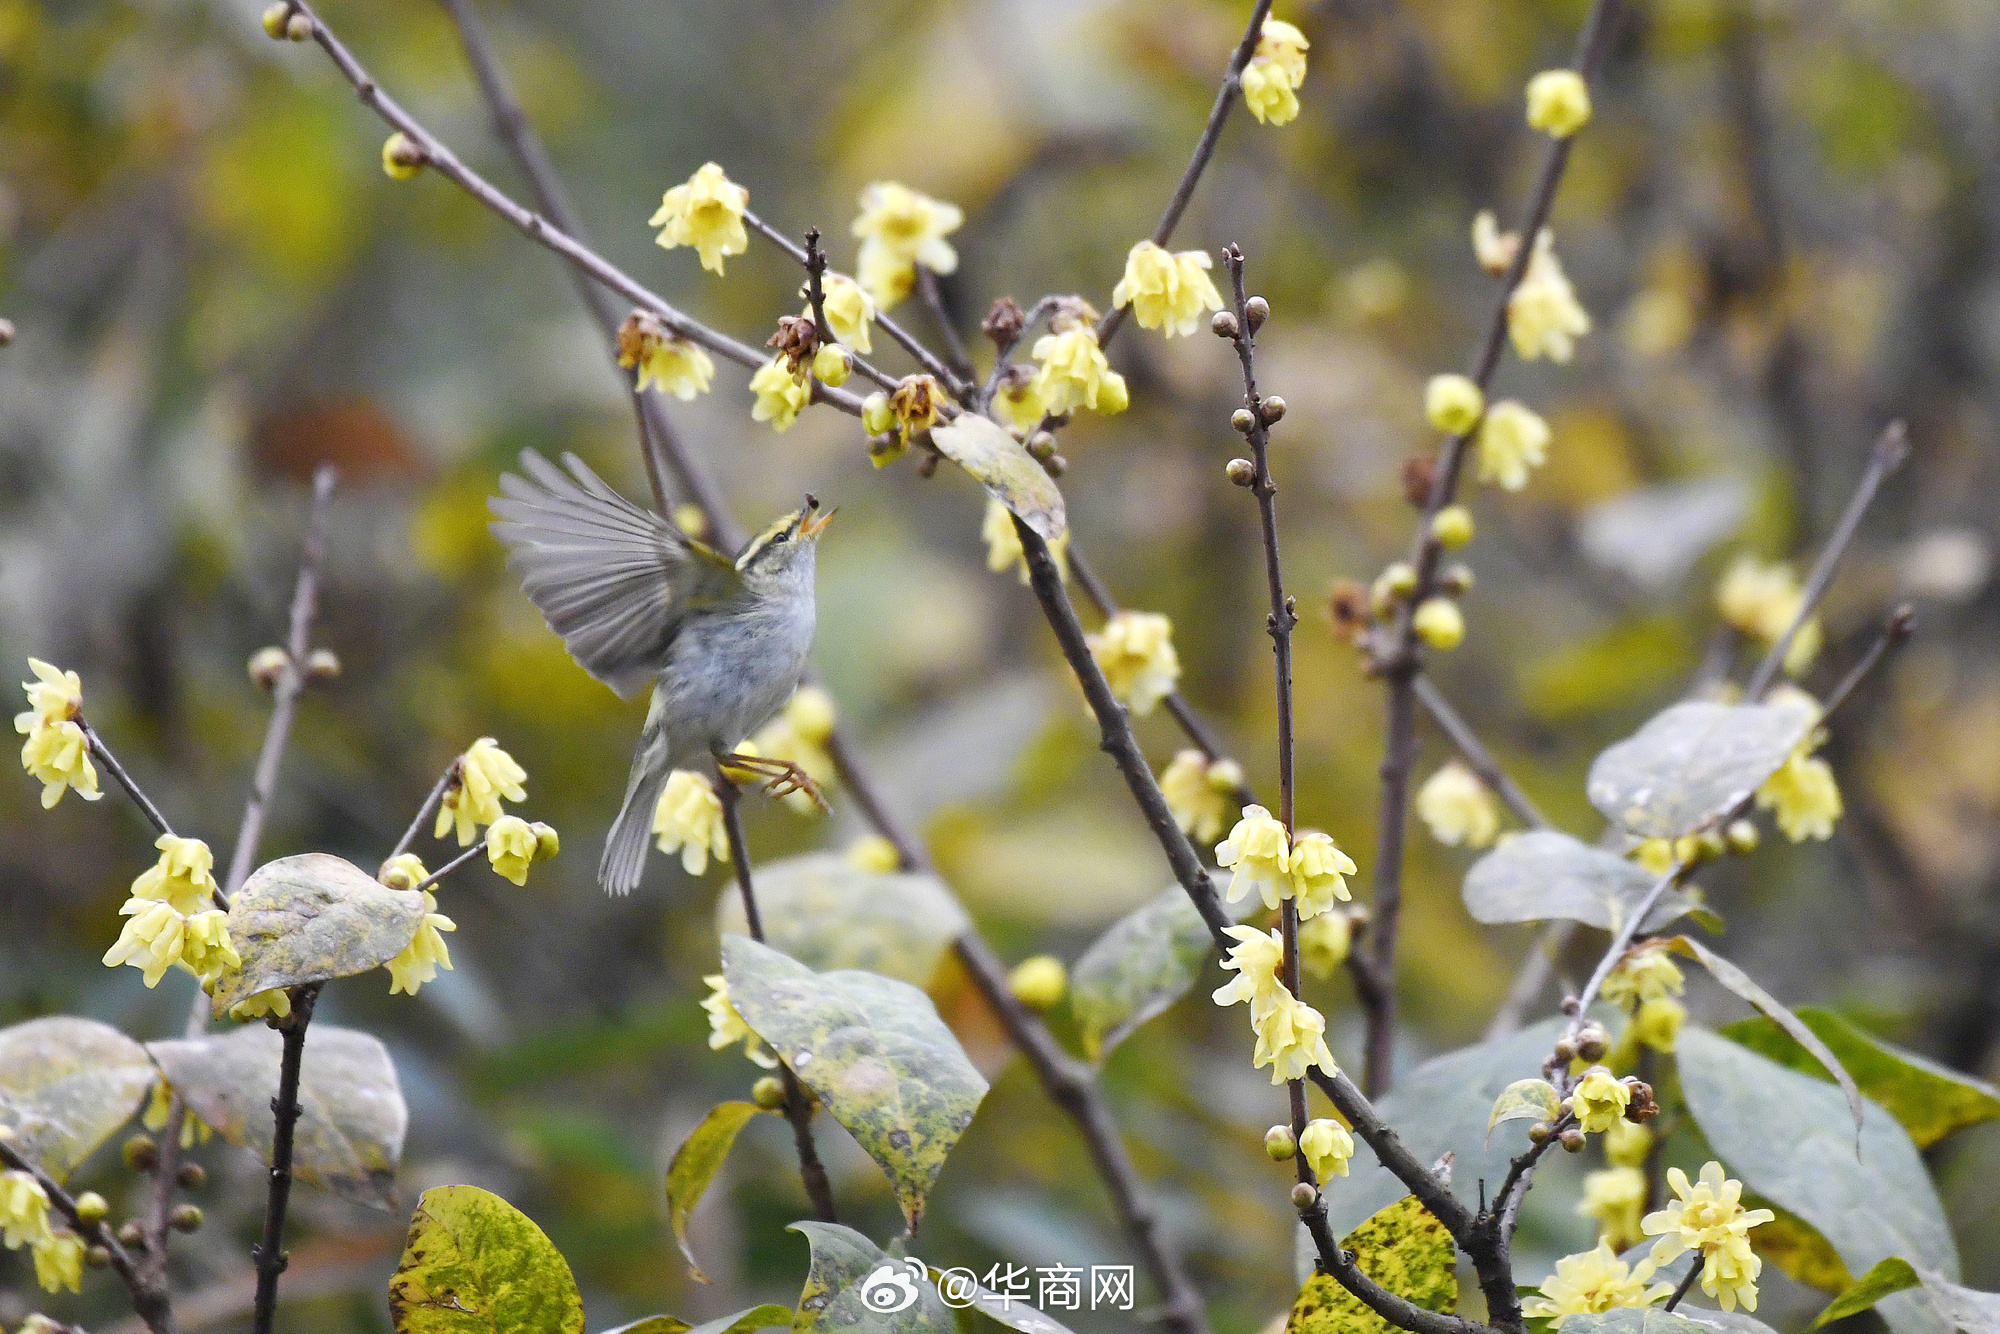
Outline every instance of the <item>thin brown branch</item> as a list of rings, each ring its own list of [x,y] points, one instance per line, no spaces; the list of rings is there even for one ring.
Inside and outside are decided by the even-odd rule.
[[[485,854],[487,850],[483,842],[476,841],[473,845],[463,850],[425,878],[412,887],[413,892],[421,892],[430,889],[442,880]]]
[[[837,1216],[828,1175],[818,1155],[811,1128],[813,1108],[794,1072],[781,1060],[778,1069],[784,1092],[784,1114],[792,1126],[803,1184],[820,1221],[836,1222]],[[761,943],[766,939],[762,918],[755,896],[748,849],[741,822],[739,790],[718,761],[716,789],[720,801],[737,884],[751,938]]]
[[[938,329],[946,348],[944,359],[960,383],[968,386],[975,383],[975,373],[966,348],[944,303],[942,291],[936,274],[922,263],[916,266],[916,289]]]
[[[293,1176],[294,1129],[301,1114],[299,1094],[305,1038],[319,991],[318,983],[293,989],[289,1016],[274,1022],[283,1038],[278,1091],[272,1102],[274,1133],[265,1212],[261,1240],[251,1251],[258,1277],[253,1314],[253,1334],[273,1334],[279,1282],[289,1260],[281,1245]]]
[[[1429,675],[1418,673],[1411,683],[1417,698],[1474,773],[1494,791],[1523,822],[1535,828],[1547,828],[1549,823],[1528,796],[1508,774],[1470,725],[1456,710]]]
[[[0,1139],[0,1166],[30,1174],[46,1194],[50,1204],[88,1245],[103,1248],[110,1258],[110,1266],[126,1286],[133,1309],[153,1334],[174,1334],[176,1327],[169,1292],[164,1282],[151,1279],[103,1220],[85,1221],[75,1200],[50,1173],[22,1154],[5,1139]]]
[[[91,754],[97,759],[151,825],[161,834],[172,835],[173,831],[165,816],[111,751],[101,736],[80,712],[74,719],[83,732]]]
[[[1829,588],[1840,561],[1884,480],[1899,467],[1909,453],[1906,431],[1900,420],[1889,423],[1871,450],[1869,461],[1839,522],[1821,552],[1803,590],[1800,607],[1784,634],[1772,645],[1745,687],[1745,699],[1760,699],[1781,668],[1792,643]]]
[[[389,855],[388,860],[392,860],[408,851],[429,818],[461,772],[461,764],[459,758],[454,758],[441,775],[419,808],[412,821]]]

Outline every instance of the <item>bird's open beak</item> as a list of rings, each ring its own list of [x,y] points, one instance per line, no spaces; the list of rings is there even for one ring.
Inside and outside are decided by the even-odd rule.
[[[838,506],[817,515],[810,515],[802,521],[800,529],[803,536],[816,539],[825,529],[838,511]]]

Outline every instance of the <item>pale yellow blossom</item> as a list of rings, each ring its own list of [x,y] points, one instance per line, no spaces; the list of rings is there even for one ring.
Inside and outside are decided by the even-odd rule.
[[[831,330],[837,340],[857,353],[867,356],[872,350],[871,326],[877,315],[875,301],[856,280],[843,274],[828,273],[823,279],[821,307]]]
[[[1482,210],[1475,217],[1471,230],[1472,246],[1478,263],[1490,276],[1499,277],[1505,275],[1519,254],[1519,233],[1501,231],[1492,210]]]
[[[1835,823],[1843,813],[1843,802],[1831,765],[1811,753],[1824,739],[1825,731],[1814,726],[1797,745],[1782,767],[1758,787],[1755,800],[1760,809],[1771,809],[1780,828],[1794,842],[1830,838]],[[1789,686],[1773,692],[1768,702],[1778,706],[1798,709],[1816,722],[1821,710],[1819,703],[1804,692]]]
[[[1580,1215],[1598,1220],[1600,1238],[1620,1253],[1642,1240],[1640,1221],[1645,1209],[1648,1187],[1646,1175],[1635,1166],[1614,1166],[1586,1174],[1583,1185],[1583,1196],[1576,1209]]]
[[[860,213],[852,225],[852,233],[862,241],[857,260],[858,280],[880,309],[892,307],[913,289],[917,264],[941,275],[956,271],[958,255],[945,237],[963,225],[964,212],[955,205],[931,198],[894,181],[877,181],[865,187],[859,198]]]
[[[1025,436],[1035,431],[1049,410],[1038,389],[1038,373],[1025,366],[1010,366],[1002,376],[990,403],[1004,425]]]
[[[1653,1132],[1647,1127],[1628,1120],[1621,1120],[1604,1133],[1603,1145],[1607,1161],[1613,1166],[1628,1167],[1643,1166],[1656,1140]]]
[[[487,830],[485,842],[489,860],[495,872],[519,886],[525,885],[529,868],[536,859],[538,844],[536,833],[527,822],[516,816],[505,815],[491,824]]]
[[[1190,748],[1178,752],[1158,777],[1161,790],[1181,829],[1199,843],[1210,843],[1220,834],[1231,802],[1243,779],[1241,767],[1231,760],[1224,759],[1212,762],[1204,752]]]
[[[1570,1094],[1571,1111],[1581,1129],[1587,1133],[1602,1133],[1624,1117],[1632,1096],[1631,1086],[1613,1076],[1604,1066],[1594,1066],[1586,1070]]]
[[[707,975],[703,980],[710,988],[710,994],[702,1003],[702,1008],[708,1013],[711,1030],[709,1045],[713,1050],[723,1050],[738,1042],[743,1043],[746,1056],[759,1066],[769,1069],[778,1067],[778,1058],[765,1047],[758,1035],[752,1031],[731,1002],[723,974]]]
[[[396,855],[384,862],[378,871],[377,880],[389,888],[406,891],[414,889],[428,878],[429,874],[419,857],[412,853],[405,852]]]
[[[1255,889],[1268,909],[1278,909],[1282,900],[1292,896],[1289,831],[1264,806],[1252,804],[1244,807],[1229,836],[1215,847],[1216,865],[1234,871],[1226,896],[1227,902],[1238,902]]]
[[[1302,922],[1299,929],[1299,948],[1301,969],[1319,980],[1328,980],[1348,957],[1352,941],[1352,924],[1346,912],[1329,911]]]
[[[774,431],[782,433],[790,428],[800,413],[811,401],[811,384],[803,377],[794,375],[781,358],[775,358],[759,368],[750,379],[749,387],[755,398],[752,413],[753,421],[769,421]]]
[[[1583,127],[1590,120],[1592,108],[1586,82],[1580,74],[1571,69],[1553,69],[1539,73],[1529,80],[1526,88],[1527,122],[1531,128],[1545,132],[1556,138],[1567,138]]]
[[[1100,632],[1086,637],[1093,656],[1115,695],[1137,717],[1150,714],[1161,699],[1176,689],[1181,667],[1172,640],[1172,627],[1169,618],[1161,614],[1122,610],[1108,620]]]
[[[1544,356],[1561,365],[1571,361],[1576,340],[1589,333],[1592,325],[1554,251],[1553,234],[1545,227],[1537,236],[1525,273],[1507,302],[1508,329],[1518,356],[1527,361]]]
[[[697,876],[706,872],[711,855],[723,864],[731,860],[721,802],[710,780],[703,774],[676,769],[670,775],[656,806],[653,829],[660,852],[671,854],[678,850],[686,873]]]
[[[173,1088],[167,1080],[159,1079],[153,1085],[141,1121],[146,1129],[157,1134],[165,1130],[171,1119]],[[184,1103],[179,1142],[181,1149],[191,1148],[200,1143],[208,1143],[215,1131],[189,1106]]]
[[[1024,960],[1009,972],[1009,986],[1011,993],[1032,1011],[1045,1012],[1058,1004],[1067,992],[1068,982],[1067,969],[1061,960],[1052,955],[1042,954]]]
[[[231,1006],[229,1016],[239,1022],[247,1022],[253,1019],[273,1017],[281,1019],[289,1016],[291,1010],[290,993],[284,988],[274,988],[259,992]]]
[[[504,814],[502,799],[515,802],[524,801],[526,772],[492,737],[479,738],[460,758],[454,778],[441,800],[433,835],[441,840],[454,827],[460,847],[470,847],[480,826],[489,824]]]
[[[1630,1027],[1631,1035],[1641,1044],[1663,1053],[1672,1053],[1676,1048],[1678,1034],[1687,1017],[1686,1007],[1677,999],[1663,996],[1643,1001],[1635,1012]]]
[[[1414,807],[1432,835],[1441,844],[1479,849],[1492,845],[1499,831],[1500,819],[1497,802],[1490,788],[1471,770],[1455,759],[1441,766],[1420,786]]]
[[[795,764],[823,789],[835,781],[837,770],[828,747],[837,717],[832,697],[818,686],[804,686],[796,691],[780,714],[764,726],[748,744],[756,753],[770,759]],[[820,809],[807,792],[791,791],[782,798],[786,805],[802,814],[812,814]]]
[[[1356,1146],[1348,1129],[1337,1121],[1319,1117],[1308,1122],[1297,1142],[1316,1178],[1323,1184],[1334,1176],[1349,1176],[1349,1162]]]
[[[17,1170],[0,1171],[0,1238],[9,1250],[37,1243],[50,1234],[48,1219],[49,1198],[41,1183],[29,1172]]]
[[[438,913],[435,895],[427,889],[424,893],[425,913],[409,945],[385,965],[391,976],[390,994],[416,994],[420,986],[434,980],[439,967],[450,971],[452,967],[447,946],[440,933],[455,931],[455,923],[448,917]]]
[[[1066,414],[1083,407],[1109,414],[1125,411],[1130,397],[1123,376],[1111,369],[1094,330],[1086,324],[1042,336],[1033,347],[1033,357],[1041,364],[1032,387],[1049,413]]]
[[[63,670],[41,660],[32,657],[27,660],[37,681],[23,683],[30,707],[28,713],[16,716],[17,730],[24,732],[37,723],[45,725],[74,719],[81,711],[82,703],[80,676],[76,672]]]
[[[1166,337],[1192,335],[1199,326],[1203,312],[1222,309],[1222,299],[1209,275],[1212,259],[1205,251],[1170,252],[1151,240],[1142,240],[1129,250],[1124,272],[1113,292],[1113,307],[1131,305],[1135,319],[1143,329],[1162,329]]]
[[[1753,1227],[1776,1219],[1771,1209],[1745,1210],[1741,1204],[1742,1183],[1726,1177],[1719,1162],[1712,1160],[1703,1165],[1698,1182],[1691,1184],[1680,1168],[1668,1168],[1667,1179],[1677,1198],[1641,1221],[1644,1234],[1658,1237],[1650,1258],[1655,1265],[1663,1264],[1685,1251],[1695,1250],[1703,1260],[1701,1287],[1727,1311],[1740,1303],[1748,1310],[1756,1309],[1757,1293],[1755,1280],[1761,1270],[1761,1260],[1752,1252],[1747,1232]]]
[[[1504,400],[1490,407],[1480,425],[1477,434],[1479,480],[1496,484],[1509,491],[1518,491],[1525,487],[1532,469],[1545,462],[1552,433],[1544,419],[1526,406],[1514,400]]]
[[[707,162],[684,183],[666,191],[659,209],[648,222],[659,229],[657,244],[668,249],[684,245],[696,248],[703,268],[723,274],[725,256],[744,253],[748,247],[744,216],[748,201],[747,189],[729,180],[718,163]]]
[[[1291,895],[1296,898],[1299,918],[1304,923],[1335,912],[1335,903],[1352,899],[1344,878],[1357,872],[1356,864],[1328,835],[1320,831],[1306,830],[1295,835],[1287,861],[1287,872],[1291,881]]]
[[[1648,1000],[1685,994],[1685,976],[1672,958],[1665,941],[1650,941],[1629,950],[1606,977],[1600,989],[1601,998],[1631,1010]]]
[[[1289,996],[1280,975],[1283,964],[1283,942],[1279,933],[1242,925],[1234,925],[1224,929],[1227,935],[1239,942],[1228,950],[1221,964],[1222,969],[1235,972],[1237,976],[1211,994],[1216,1005],[1227,1007],[1240,1002],[1250,1004],[1253,1022]]]
[[[135,879],[130,890],[132,898],[169,903],[179,914],[190,915],[212,906],[217,887],[212,875],[213,853],[202,840],[163,834],[154,843],[161,854],[156,863]]]
[[[856,839],[848,848],[845,855],[848,863],[861,870],[878,873],[890,873],[902,868],[901,856],[893,842],[878,834],[869,834]]]
[[[82,1238],[68,1228],[52,1232],[47,1238],[33,1244],[31,1252],[38,1284],[46,1291],[54,1293],[67,1289],[72,1292],[80,1292],[86,1245]]]
[[[1478,384],[1466,376],[1454,373],[1433,375],[1426,384],[1425,409],[1427,420],[1437,430],[1453,435],[1463,435],[1475,427],[1484,411],[1484,395]]]
[[[41,800],[44,809],[52,808],[67,790],[74,790],[86,801],[100,799],[96,771],[89,758],[89,742],[81,726],[75,721],[38,722],[34,713],[24,713],[16,716],[16,729],[28,735],[20,754],[25,771],[44,784]]]
[[[1647,1284],[1658,1268],[1653,1259],[1641,1260],[1636,1267],[1628,1267],[1604,1239],[1593,1250],[1557,1260],[1555,1273],[1540,1285],[1541,1297],[1524,1302],[1522,1309],[1526,1316],[1551,1319],[1551,1328],[1559,1328],[1568,1316],[1600,1313],[1616,1307],[1647,1307],[1672,1294],[1673,1283]]]
[[[1295,93],[1305,78],[1307,41],[1296,26],[1281,20],[1266,18],[1252,59],[1242,71],[1241,82],[1245,104],[1259,122],[1282,125],[1295,118],[1300,107]]]
[[[690,340],[671,334],[647,340],[635,361],[628,361],[621,353],[620,364],[629,368],[635,364],[638,371],[637,388],[643,390],[653,385],[683,401],[691,401],[701,394],[709,391],[715,370],[714,362],[705,350]]]
[[[1778,642],[1796,619],[1804,603],[1804,592],[1789,562],[1764,563],[1746,554],[1733,562],[1716,588],[1717,609],[1725,622],[1768,647]],[[1788,647],[1783,665],[1787,673],[1797,677],[1810,668],[1823,644],[1823,628],[1817,615],[1805,619]]]
[[[1253,1068],[1272,1067],[1271,1082],[1275,1085],[1304,1078],[1310,1068],[1317,1067],[1329,1075],[1338,1074],[1338,1068],[1324,1038],[1325,1024],[1323,1015],[1313,1007],[1298,1000],[1280,985],[1273,1005],[1259,1018],[1253,1014],[1253,1025],[1257,1039],[1253,1059]]]

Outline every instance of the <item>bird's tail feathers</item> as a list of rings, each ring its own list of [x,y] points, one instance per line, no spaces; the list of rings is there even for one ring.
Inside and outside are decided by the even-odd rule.
[[[670,773],[666,763],[650,764],[643,751],[635,761],[622,806],[607,836],[599,870],[600,883],[607,893],[618,896],[628,895],[640,882],[659,797]]]

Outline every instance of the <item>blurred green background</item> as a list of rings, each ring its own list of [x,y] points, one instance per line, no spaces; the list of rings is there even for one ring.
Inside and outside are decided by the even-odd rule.
[[[226,852],[267,709],[242,664],[281,634],[311,469],[339,466],[320,634],[346,671],[302,709],[264,854],[323,849],[374,866],[453,754],[491,734],[530,770],[528,814],[560,827],[569,852],[522,890],[475,869],[442,888],[456,969],[408,1000],[371,977],[329,988],[319,1013],[388,1041],[413,1111],[403,1193],[457,1180],[496,1188],[544,1226],[575,1266],[596,1328],[662,1309],[695,1319],[798,1293],[806,1247],[784,1224],[807,1213],[783,1126],[756,1126],[695,1222],[710,1289],[688,1282],[663,1220],[662,1167],[686,1129],[759,1072],[707,1046],[700,977],[716,966],[712,905],[725,882],[656,857],[639,895],[607,902],[591,876],[641,716],[577,670],[504,570],[483,501],[519,449],[573,450],[643,497],[630,411],[559,265],[431,174],[396,184],[378,168],[383,131],[314,49],[267,41],[252,3],[0,1],[0,311],[19,328],[0,364],[0,662],[40,656],[82,672],[91,716],[174,820]],[[1827,1003],[1958,1068],[1994,1075],[2000,1023],[2000,672],[1991,563],[2000,401],[2000,14],[1965,0],[1663,0],[1629,6],[1553,222],[1595,329],[1570,368],[1504,363],[1499,386],[1550,417],[1555,445],[1526,493],[1480,493],[1468,641],[1436,674],[1538,802],[1577,835],[1599,832],[1581,785],[1592,755],[1677,696],[1711,639],[1714,577],[1735,553],[1811,558],[1889,416],[1907,417],[1916,453],[1873,511],[1826,607],[1830,645],[1809,685],[1824,694],[1897,597],[1917,599],[1922,636],[1847,714],[1829,745],[1849,809],[1831,843],[1765,848],[1708,878],[1730,953],[1786,1001]],[[1101,304],[1183,168],[1247,6],[1210,0],[583,3],[484,4],[506,64],[605,253],[670,299],[754,343],[793,305],[797,270],[761,245],[714,277],[643,226],[663,189],[714,157],[782,228],[822,227],[844,266],[859,188],[888,176],[966,207],[946,300],[968,338],[993,297],[1079,291]],[[1434,447],[1418,406],[1427,374],[1461,367],[1493,300],[1466,241],[1477,208],[1516,217],[1540,148],[1519,122],[1523,79],[1568,57],[1581,0],[1329,0],[1278,6],[1314,43],[1300,120],[1282,130],[1233,119],[1176,244],[1243,247],[1271,308],[1261,379],[1291,405],[1275,444],[1288,579],[1299,597],[1300,814],[1371,866],[1381,706],[1323,609],[1333,579],[1370,578],[1408,542],[1401,462]],[[1024,589],[983,567],[980,493],[956,471],[871,470],[853,420],[817,411],[782,436],[750,421],[743,373],[723,365],[712,394],[672,413],[753,529],[811,489],[843,510],[821,553],[819,664],[903,814],[1006,958],[1067,956],[1168,880]],[[1223,479],[1238,373],[1224,345],[1130,330],[1115,349],[1134,407],[1064,435],[1072,528],[1124,603],[1173,616],[1187,694],[1216,717],[1257,785],[1272,788],[1272,709],[1254,507]],[[1260,1328],[1292,1297],[1290,1211],[1259,1140],[1282,1106],[1208,982],[1114,1054],[1106,1075],[1132,1150],[1224,1331]],[[42,812],[27,778],[0,786],[0,1021],[82,1012],[151,1038],[178,1030],[192,985],[99,966],[150,833],[118,799]],[[943,1177],[915,1250],[937,1265],[1130,1261],[1081,1145],[949,967],[933,994],[995,1088]],[[1475,927],[1457,898],[1468,856],[1412,834],[1402,1066],[1479,1036],[1530,935]],[[324,14],[389,88],[472,163],[521,196],[440,7],[330,0]],[[405,1220],[297,1194],[288,1327],[378,1331]],[[186,1325],[246,1329],[257,1165],[215,1143],[207,1228],[178,1246]],[[2000,1288],[2000,1129],[1986,1126],[1932,1153],[1973,1285]],[[847,1219],[882,1241],[899,1229],[884,1180],[839,1130],[820,1124]],[[838,791],[831,821],[758,803],[748,833],[759,859],[848,841],[860,830]],[[57,1301],[33,1291],[23,1252],[0,1257],[0,1322],[35,1308],[118,1329],[116,1285]],[[1586,1240],[1570,1210],[1582,1164],[1546,1171],[1523,1245],[1543,1258]],[[1351,992],[1343,977],[1314,989],[1342,1061],[1360,1063]],[[1780,1324],[1816,1302],[1769,1269],[1767,1312]],[[1139,729],[1157,764],[1179,745],[1162,715]],[[115,1197],[128,1186],[109,1151],[83,1175]],[[1696,984],[1696,1014],[1734,1019],[1741,1006]],[[1450,753],[1426,726],[1420,774]]]

